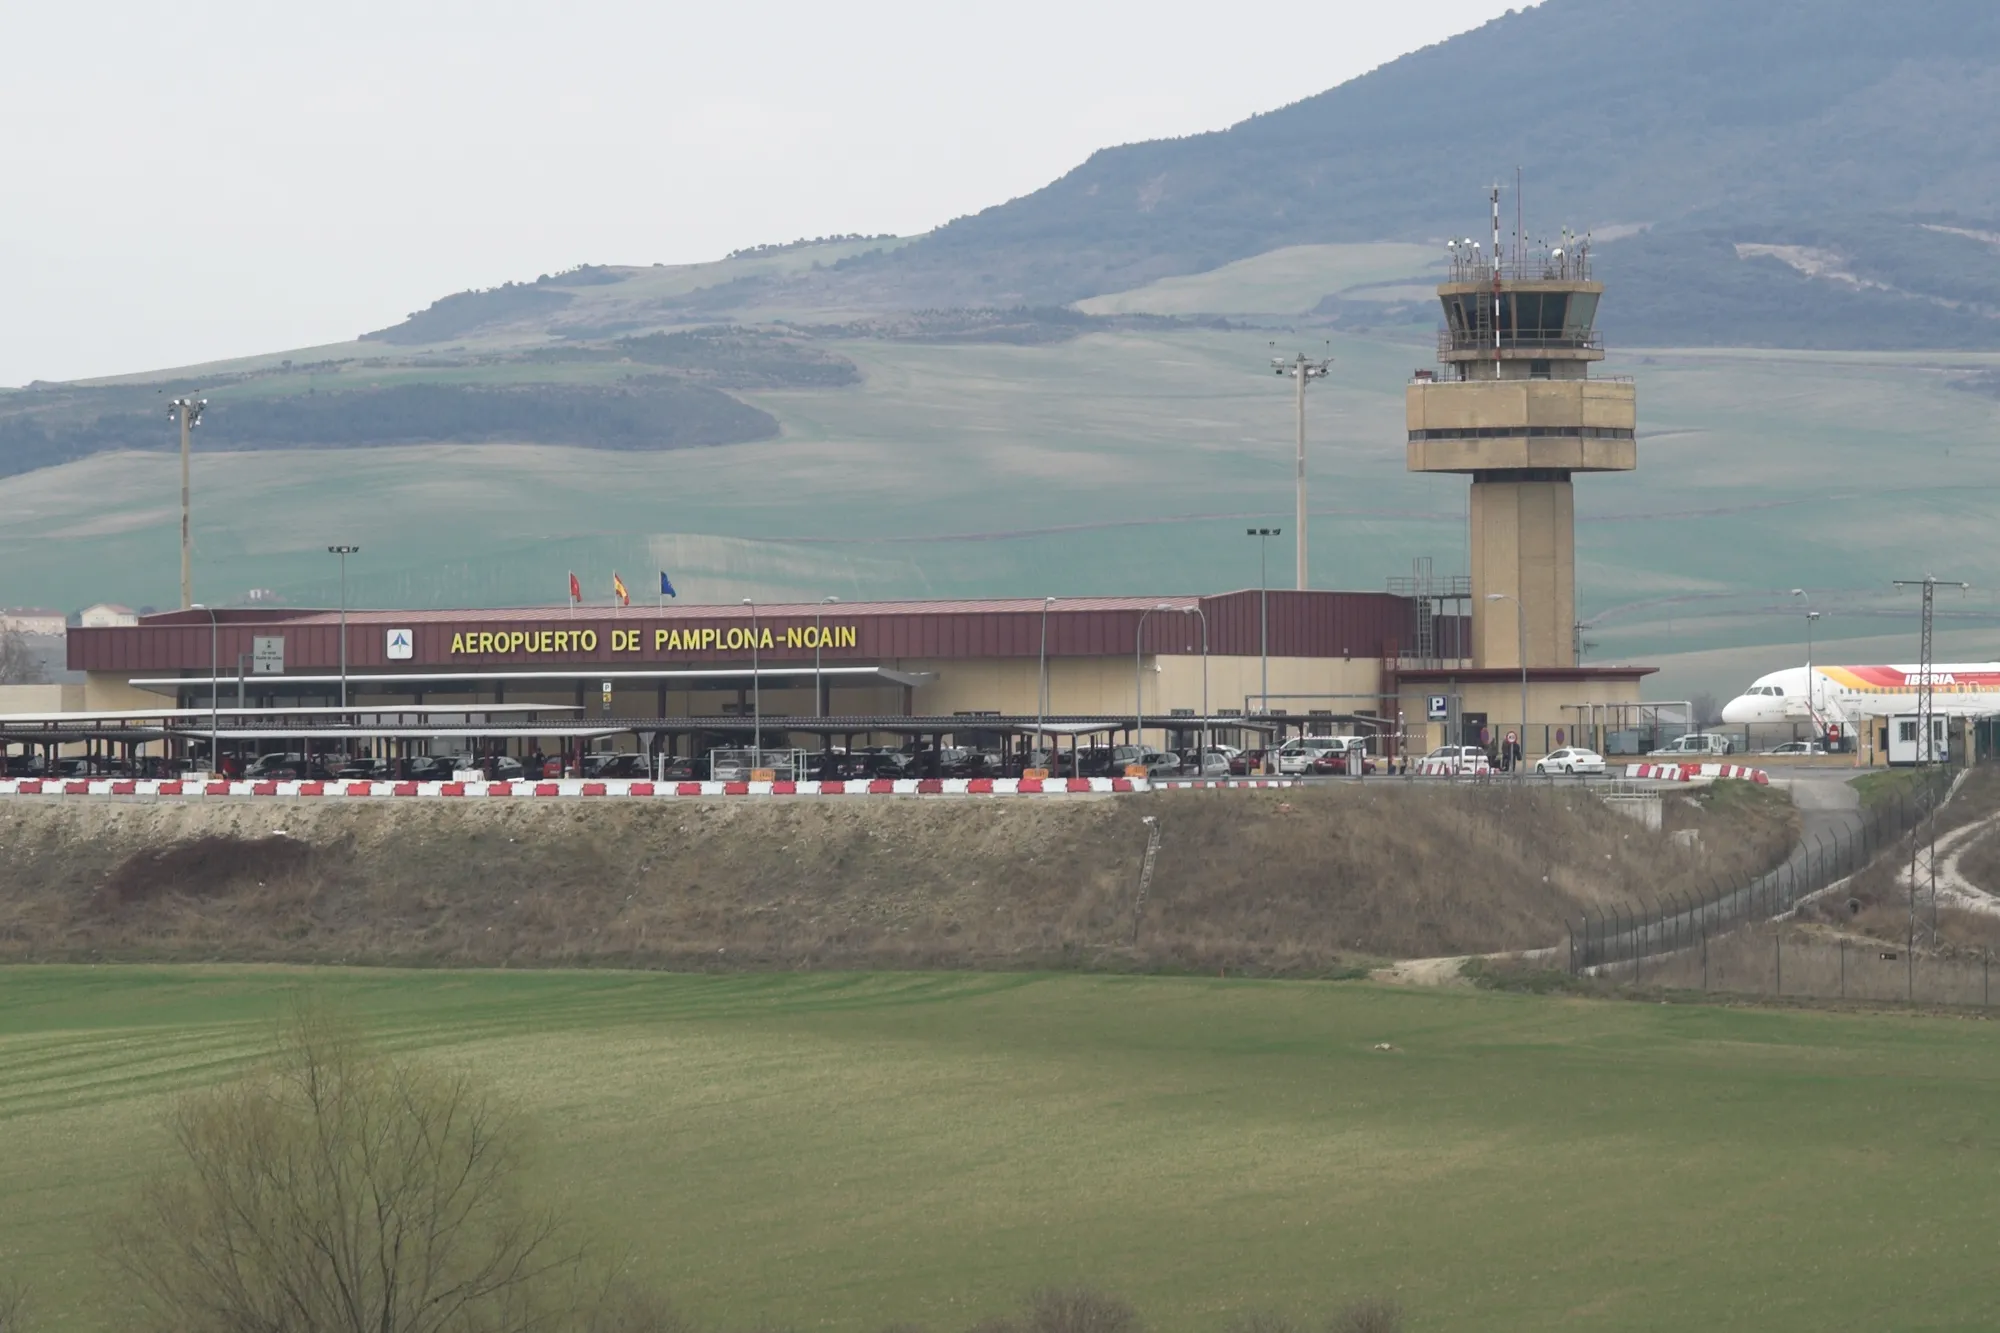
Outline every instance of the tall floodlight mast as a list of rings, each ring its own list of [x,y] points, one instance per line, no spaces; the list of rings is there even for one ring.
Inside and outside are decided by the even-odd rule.
[[[1290,375],[1296,381],[1296,530],[1296,589],[1305,590],[1308,586],[1306,446],[1306,386],[1313,380],[1323,378],[1329,373],[1331,357],[1313,361],[1300,352],[1290,361],[1275,357],[1270,361],[1274,374],[1281,376]]]
[[[191,557],[191,496],[190,475],[191,431],[198,423],[207,403],[207,399],[177,398],[169,403],[169,416],[178,422],[180,438],[181,493],[181,609],[193,608]]]

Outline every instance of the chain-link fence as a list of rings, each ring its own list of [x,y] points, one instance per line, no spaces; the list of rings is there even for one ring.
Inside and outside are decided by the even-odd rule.
[[[1714,881],[1706,892],[1670,893],[1650,907],[1585,916],[1570,925],[1568,948],[1569,969],[1573,975],[1587,969],[1687,951],[1743,922],[1780,916],[1811,895],[1852,876],[1922,823],[1949,793],[1956,771],[1942,768],[1920,774],[1906,792],[1857,812],[1851,820],[1807,836],[1784,863],[1765,873],[1733,882]]]
[[[1749,925],[1724,934],[1702,936],[1688,946],[1659,956],[1641,957],[1603,970],[1613,978],[1646,987],[1800,999],[1898,1002],[1958,1006],[1991,1006],[1993,998],[1993,967],[1990,953],[1943,955],[1920,953],[1898,944],[1846,937],[1831,940],[1786,927]]]

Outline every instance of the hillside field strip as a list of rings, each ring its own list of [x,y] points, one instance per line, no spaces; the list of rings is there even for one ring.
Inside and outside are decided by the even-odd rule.
[[[392,1049],[474,1067],[540,1126],[542,1188],[619,1246],[705,1329],[967,1329],[1041,1284],[1085,1279],[1127,1296],[1161,1333],[1216,1329],[1253,1308],[1310,1319],[1365,1295],[1400,1300],[1414,1329],[1966,1328],[1990,1326],[1999,1047],[1985,1023],[1960,1019],[1656,1005],[1328,983],[961,973],[696,976],[600,972],[414,972],[203,967],[20,967],[0,970],[1,1270],[27,1282],[47,1329],[112,1329],[93,1234],[168,1151],[162,1120],[174,1094],[228,1076],[265,1049],[290,998],[307,991]]]

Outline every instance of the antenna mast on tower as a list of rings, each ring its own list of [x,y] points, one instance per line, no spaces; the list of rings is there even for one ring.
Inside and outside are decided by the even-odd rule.
[[[1496,378],[1498,378],[1502,352],[1502,266],[1500,246],[1500,214],[1499,210],[1500,190],[1496,182],[1491,191],[1492,219],[1492,250],[1491,254],[1493,297],[1493,343],[1492,347]]]

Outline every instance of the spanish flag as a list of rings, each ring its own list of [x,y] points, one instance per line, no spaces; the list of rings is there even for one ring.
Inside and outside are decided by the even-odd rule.
[[[629,593],[620,576],[614,570],[613,581],[614,595],[622,606],[629,606]]]

